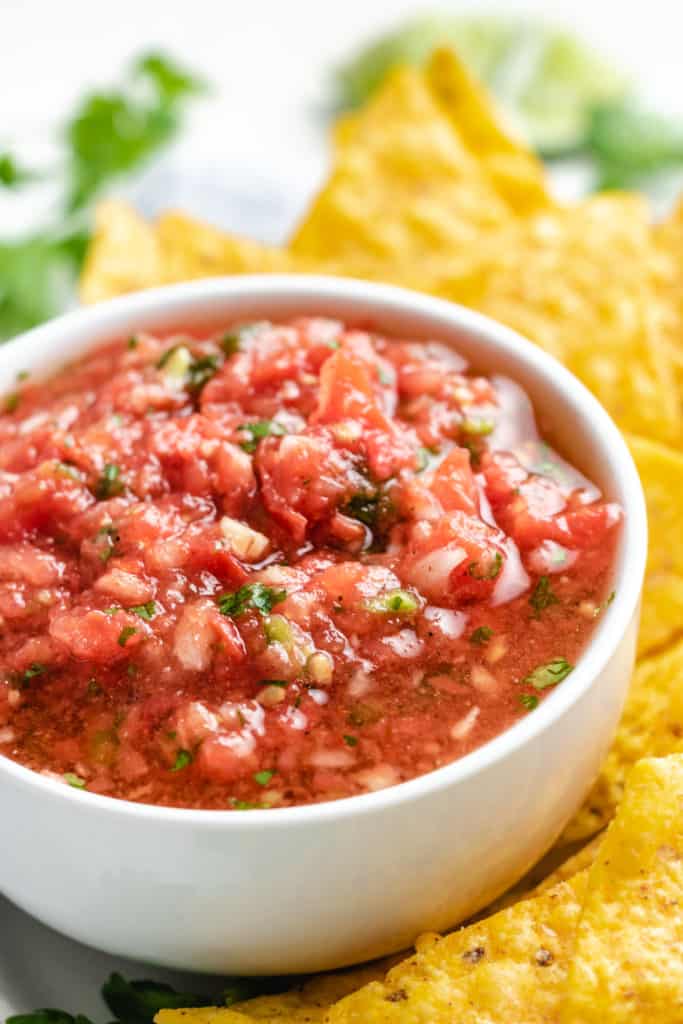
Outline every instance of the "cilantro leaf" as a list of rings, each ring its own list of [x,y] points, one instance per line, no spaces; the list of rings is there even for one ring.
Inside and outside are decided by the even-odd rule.
[[[533,669],[521,682],[525,685],[532,685],[536,690],[541,690],[556,685],[567,677],[572,671],[574,667],[564,657],[557,657],[548,662]]]
[[[529,599],[529,602],[533,610],[533,618],[540,618],[541,612],[555,604],[559,604],[559,600],[552,589],[549,577],[543,574],[539,579]]]
[[[287,596],[287,590],[276,590],[261,583],[244,584],[238,591],[221,594],[217,599],[218,607],[222,614],[235,618],[241,615],[248,609],[253,609],[267,615],[275,605],[285,600]]]
[[[103,469],[102,475],[96,485],[95,490],[95,497],[99,500],[105,500],[120,494],[123,490],[124,485],[120,479],[120,468],[114,464],[106,464]]]
[[[539,697],[533,694],[522,694],[519,698],[520,705],[528,711],[536,709],[539,703]]]
[[[285,428],[280,424],[273,420],[263,420],[252,423],[243,424],[237,427],[237,430],[248,433],[248,439],[240,443],[241,447],[248,453],[253,453],[256,449],[259,441],[268,436],[282,436],[286,434]]]
[[[21,166],[13,155],[9,151],[4,151],[0,153],[0,186],[11,188],[19,187],[35,177],[34,173]]]
[[[92,1021],[87,1017],[81,1014],[73,1015],[61,1010],[49,1008],[44,1008],[32,1012],[10,1016],[6,1020],[5,1024],[92,1024]]]
[[[153,54],[138,59],[133,65],[122,88],[108,91],[94,92],[86,96],[66,125],[64,136],[69,156],[66,212],[75,212],[88,204],[107,183],[141,165],[162,146],[170,141],[178,130],[183,100],[202,89],[199,80],[160,54]]]
[[[471,633],[469,640],[472,644],[480,646],[486,644],[490,640],[494,633],[493,628],[486,626],[480,626]]]
[[[141,618],[146,621],[151,621],[157,613],[157,606],[155,600],[151,600],[141,605],[132,606],[129,610]]]
[[[176,992],[169,984],[146,980],[128,982],[119,973],[113,973],[102,988],[102,996],[108,1008],[121,1024],[152,1024],[153,1019],[159,1010],[211,1005],[215,1001],[205,996],[195,993]],[[55,1021],[54,1024],[70,1024],[69,1022]],[[44,1024],[53,1024],[50,1020]]]
[[[174,764],[170,770],[174,772],[180,771],[190,765],[193,760],[193,755],[188,751],[184,749],[180,749],[177,754]]]
[[[195,394],[199,393],[208,382],[215,374],[219,367],[219,357],[213,353],[193,360],[188,369],[188,390]]]

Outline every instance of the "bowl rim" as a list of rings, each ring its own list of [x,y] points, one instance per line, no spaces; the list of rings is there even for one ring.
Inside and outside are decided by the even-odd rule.
[[[374,306],[378,321],[389,311],[441,319],[467,335],[485,337],[488,344],[505,352],[511,361],[527,367],[539,378],[549,377],[562,386],[567,401],[589,424],[589,429],[619,483],[625,514],[615,575],[615,595],[570,676],[535,711],[463,757],[417,777],[377,791],[311,804],[250,810],[245,813],[146,804],[75,789],[0,754],[0,772],[20,784],[88,810],[182,828],[193,826],[203,829],[254,830],[299,826],[375,813],[451,788],[494,766],[544,732],[573,707],[597,681],[638,611],[647,555],[647,517],[642,485],[629,449],[611,417],[580,380],[552,356],[510,328],[464,306],[401,287],[356,279],[310,274],[255,274],[210,278],[140,291],[69,312],[14,338],[3,347],[2,356],[92,326],[94,333],[109,321],[130,320],[129,329],[135,329],[135,318],[158,312],[160,321],[183,317],[183,307],[203,302],[251,298],[263,304],[298,298],[303,306],[320,301]],[[112,325],[113,335],[121,330]]]

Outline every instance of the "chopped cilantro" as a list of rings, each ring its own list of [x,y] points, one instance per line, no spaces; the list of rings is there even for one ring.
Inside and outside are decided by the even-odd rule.
[[[259,686],[262,687],[273,686],[278,687],[285,688],[289,685],[288,681],[284,680],[274,679],[264,679],[260,681]]]
[[[557,684],[563,680],[570,674],[574,667],[562,657],[558,657],[545,664],[539,666],[534,669],[522,680],[523,684],[532,686],[536,689],[541,690]]]
[[[47,667],[43,664],[34,661],[22,674],[22,681],[27,684],[31,679],[41,675],[47,672]]]
[[[123,484],[120,478],[120,470],[118,466],[114,464],[109,463],[104,466],[103,472],[95,488],[95,497],[99,500],[106,500],[123,492]]]
[[[192,763],[193,757],[189,750],[181,749],[177,752],[174,764],[170,770],[174,772],[180,771]]]
[[[63,777],[66,782],[73,788],[82,789],[86,788],[86,781],[76,774],[71,772],[66,772]]]
[[[126,626],[121,631],[118,638],[118,643],[121,647],[125,647],[128,639],[137,633],[137,631],[134,627]]]
[[[244,348],[243,343],[265,326],[269,323],[260,321],[243,325],[225,333],[219,341],[220,346],[227,356],[231,356]]]
[[[541,612],[551,606],[560,602],[552,589],[549,577],[543,574],[539,579],[529,599],[529,602],[533,609],[533,618],[540,618]]]
[[[351,497],[347,503],[341,508],[341,512],[346,515],[361,522],[367,526],[372,528],[376,527],[378,519],[382,510],[381,504],[382,500],[379,492],[359,492]]]
[[[222,614],[233,617],[238,617],[248,609],[253,609],[267,615],[275,605],[285,600],[287,596],[287,590],[277,590],[260,583],[253,584],[246,584],[234,592],[221,594],[217,599],[218,607]]]
[[[358,738],[352,735],[344,734],[343,738],[345,743],[350,747],[355,747],[358,743]]]
[[[232,798],[230,802],[233,808],[239,810],[245,810],[262,809],[262,805],[258,803]]]
[[[211,997],[197,993],[179,992],[163,982],[144,980],[127,982],[121,975],[113,973],[103,987],[102,995],[111,1015],[120,1024],[153,1024],[154,1017],[160,1010],[213,1005],[220,1005],[220,998],[215,994]]]
[[[262,770],[254,773],[253,777],[255,782],[259,785],[265,787],[272,779],[275,773],[271,770]]]
[[[240,443],[243,450],[249,453],[253,453],[256,449],[259,441],[269,436],[281,436],[287,433],[285,429],[281,424],[273,420],[262,420],[251,423],[243,424],[237,427],[238,430],[249,434],[248,439]]]
[[[479,580],[491,580],[497,578],[502,568],[503,562],[502,556],[499,552],[495,552],[494,556],[487,567],[479,568],[480,563],[476,562],[469,563],[468,572],[472,578]]]
[[[149,621],[153,619],[157,612],[156,602],[152,600],[140,605],[132,606],[129,610],[137,615],[146,621]]]
[[[137,348],[139,344],[139,340],[138,336],[134,335],[128,339],[128,349],[133,350]]]
[[[596,608],[594,615],[597,618],[602,612],[606,610],[613,601],[616,595],[616,591],[612,591],[608,597]]]
[[[103,609],[103,613],[108,616],[112,617],[116,615],[120,611],[123,609],[119,606],[110,606],[107,608]]]
[[[219,359],[217,355],[213,354],[197,358],[193,360],[188,369],[189,380],[187,389],[194,393],[200,392],[205,385],[215,374],[219,367]]]
[[[469,638],[470,642],[476,645],[483,645],[487,643],[494,634],[493,628],[486,626],[480,626],[473,631]]]
[[[530,694],[522,694],[519,698],[519,702],[528,712],[538,707],[539,701],[538,695]]]
[[[401,589],[396,589],[372,599],[368,602],[367,606],[370,611],[389,614],[412,614],[417,611],[419,607],[419,603],[416,597],[408,591]]]
[[[7,413],[12,413],[16,411],[20,403],[20,396],[18,393],[14,393],[7,396],[4,401],[4,411]]]

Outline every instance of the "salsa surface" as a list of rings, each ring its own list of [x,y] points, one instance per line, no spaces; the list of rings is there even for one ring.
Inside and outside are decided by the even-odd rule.
[[[621,511],[541,440],[528,399],[512,380],[474,375],[455,351],[439,343],[392,340],[327,319],[305,318],[283,324],[249,323],[207,336],[142,334],[100,348],[44,383],[21,382],[0,415],[0,752],[77,788],[136,801],[202,808],[242,809],[311,803],[375,790],[419,775],[459,758],[530,713],[570,673],[608,600]]]

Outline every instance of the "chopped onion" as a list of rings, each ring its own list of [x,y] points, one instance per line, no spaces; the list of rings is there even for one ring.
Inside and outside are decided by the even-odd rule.
[[[395,784],[399,781],[398,774],[395,768],[388,764],[382,763],[371,768],[357,773],[356,778],[361,785],[368,790],[375,791],[383,789]]]
[[[418,559],[410,566],[408,574],[411,582],[421,591],[428,594],[442,596],[449,588],[450,577],[452,573],[466,558],[466,552],[462,547],[450,546],[436,550]]]
[[[259,561],[268,552],[270,545],[268,537],[239,521],[225,515],[220,521],[221,532],[228,542],[233,553],[239,558],[247,562]]]
[[[480,708],[476,706],[470,709],[465,716],[453,725],[450,731],[451,737],[456,740],[462,740],[470,733],[473,728],[480,713]]]
[[[333,749],[323,749],[314,752],[310,755],[309,760],[310,764],[318,768],[346,768],[355,765],[355,757],[349,750],[341,749],[337,750]]]

